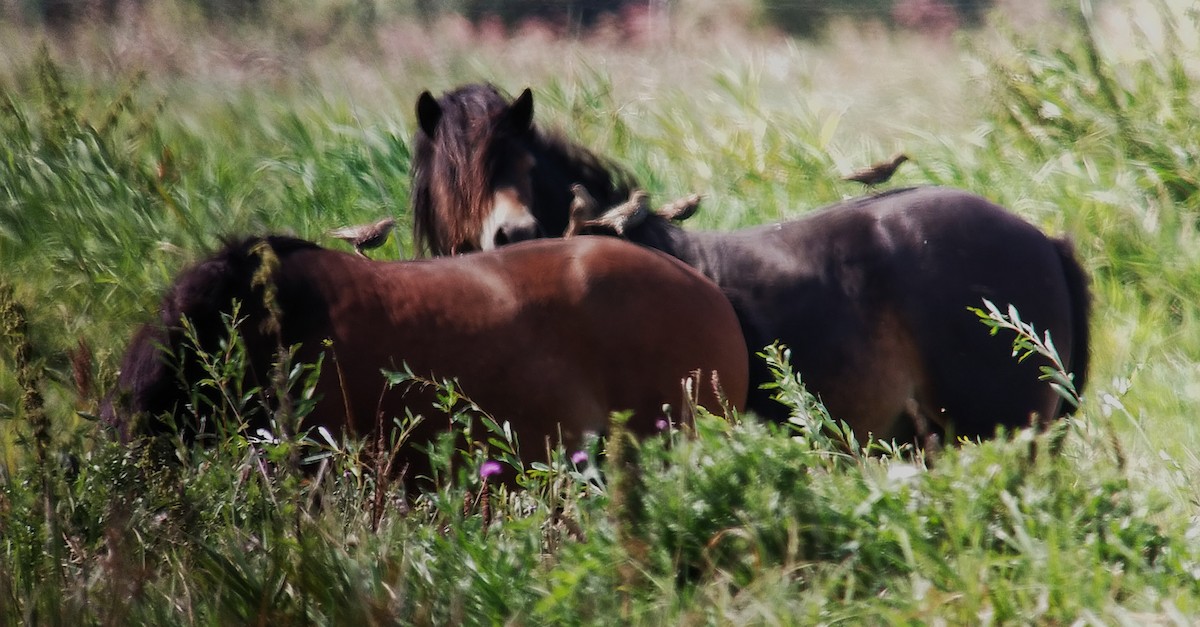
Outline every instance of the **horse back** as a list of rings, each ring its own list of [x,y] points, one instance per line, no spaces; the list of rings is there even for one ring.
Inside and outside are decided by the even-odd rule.
[[[581,237],[564,242],[569,249],[577,249],[568,278],[570,291],[579,294],[579,310],[594,330],[596,347],[617,346],[620,352],[632,355],[631,363],[653,364],[634,378],[645,379],[644,390],[627,384],[628,373],[618,373],[606,367],[605,380],[617,405],[636,408],[635,415],[661,415],[661,403],[653,398],[652,390],[680,387],[683,378],[696,373],[700,379],[693,382],[693,400],[717,414],[723,411],[721,396],[734,408],[743,409],[748,390],[749,357],[736,313],[719,288],[695,269],[666,254],[607,237]],[[533,247],[553,247],[553,241],[529,244]],[[678,411],[685,402],[681,391],[674,409]],[[640,424],[641,431],[649,432],[652,423],[645,421]]]

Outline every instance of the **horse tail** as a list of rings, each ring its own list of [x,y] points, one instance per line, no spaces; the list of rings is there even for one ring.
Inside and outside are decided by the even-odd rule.
[[[1082,397],[1089,373],[1090,351],[1090,320],[1092,300],[1089,288],[1090,281],[1076,257],[1073,243],[1068,238],[1052,239],[1062,266],[1067,285],[1071,309],[1072,347],[1068,366],[1073,376],[1075,390]],[[1063,403],[1060,412],[1060,418],[1073,412],[1068,403]]]

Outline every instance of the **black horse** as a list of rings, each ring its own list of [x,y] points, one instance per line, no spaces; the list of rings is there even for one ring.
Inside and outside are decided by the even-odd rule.
[[[992,336],[967,307],[980,307],[984,297],[1001,306],[1013,305],[1039,331],[1049,331],[1080,393],[1088,374],[1090,297],[1087,278],[1067,240],[1051,238],[1002,207],[965,191],[935,187],[898,190],[844,202],[795,220],[729,232],[690,232],[673,225],[669,216],[641,209],[575,224],[584,230],[609,232],[675,256],[715,281],[733,304],[751,352],[778,340],[789,347],[794,368],[835,417],[846,421],[860,434],[922,440],[931,436],[991,437],[998,426],[1015,427],[1051,420],[1072,410],[1039,376],[1040,356],[1017,363],[1008,338]],[[476,144],[460,140],[466,151],[492,154],[493,167],[536,160],[541,177],[517,177],[518,201],[505,210],[532,222],[519,237],[560,236],[571,225],[573,184],[581,182],[600,208],[612,206],[612,199],[634,184],[597,196],[587,176],[602,160],[578,146],[552,142],[523,121],[524,133],[506,134],[503,142]],[[427,243],[432,254],[448,254],[505,243],[480,239],[493,212],[440,201],[427,195],[415,198],[416,238]],[[432,115],[431,97],[423,93],[417,111],[425,136],[464,138],[474,128],[514,118],[530,119],[532,103],[527,91],[510,105],[492,102],[486,119]],[[765,362],[753,359],[749,409],[778,421],[787,411],[758,386],[771,380]],[[459,194],[491,199],[495,174],[441,181],[444,187],[478,187]],[[453,93],[474,93],[484,88],[465,87]]]

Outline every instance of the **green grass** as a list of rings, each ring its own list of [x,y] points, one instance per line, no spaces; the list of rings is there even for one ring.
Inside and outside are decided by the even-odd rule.
[[[98,28],[41,49],[42,36],[0,23],[0,288],[0,305],[21,304],[28,326],[0,328],[0,614],[5,623],[614,623],[1193,623],[1200,614],[1200,553],[1196,547],[1200,341],[1199,165],[1192,126],[1200,118],[1195,43],[1173,5],[1157,7],[1166,36],[1149,37],[1156,20],[1114,1],[1096,18],[1068,9],[1047,15],[1045,28],[992,29],[953,44],[845,26],[817,45],[716,25],[641,44],[611,39],[560,42],[529,35],[498,42],[466,36],[449,20],[421,28],[385,20],[314,46],[302,36],[305,23],[206,30],[168,2],[134,25]],[[480,450],[437,449],[438,460],[465,459],[436,489],[409,503],[356,442],[231,435],[209,449],[129,450],[85,419],[114,375],[120,352],[177,272],[230,235],[271,230],[317,239],[331,228],[393,214],[403,225],[384,255],[408,256],[410,138],[417,94],[490,79],[512,93],[533,86],[538,118],[629,166],[656,199],[698,192],[708,196],[691,228],[729,229],[788,218],[862,191],[839,174],[902,149],[917,159],[900,170],[895,184],[945,184],[980,192],[1055,234],[1069,233],[1094,281],[1093,374],[1078,418],[1045,436],[1028,434],[946,450],[932,468],[890,456],[859,456],[807,427],[821,415],[784,372],[785,394],[808,421],[767,426],[750,419],[704,418],[690,434],[676,431],[613,451],[603,474],[560,453],[552,464],[526,468],[524,491],[492,487],[488,524],[478,503]],[[297,473],[295,456],[325,456],[322,472]],[[1061,454],[1031,456],[1030,448],[1062,435]],[[33,390],[44,400],[45,424],[28,401]],[[681,8],[677,24],[702,23]]]

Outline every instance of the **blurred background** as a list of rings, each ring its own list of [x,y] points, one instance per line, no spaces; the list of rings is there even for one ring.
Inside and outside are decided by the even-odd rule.
[[[730,0],[696,0],[683,2],[667,0],[338,0],[310,3],[281,0],[191,0],[177,3],[212,20],[286,20],[286,16],[315,9],[329,19],[329,28],[374,26],[381,20],[409,18],[427,21],[458,14],[476,26],[548,29],[561,34],[582,35],[604,27],[636,31],[644,30],[647,21],[669,19],[672,12],[681,11],[706,20],[731,20],[742,25],[776,29],[791,34],[808,37],[820,36],[831,22],[840,19],[879,21],[890,26],[942,35],[964,26],[978,26],[997,0]],[[141,0],[6,0],[1,5],[5,19],[60,28],[84,21],[114,22],[145,11],[152,3]]]

